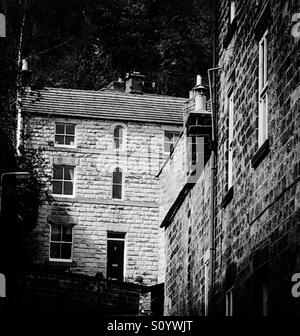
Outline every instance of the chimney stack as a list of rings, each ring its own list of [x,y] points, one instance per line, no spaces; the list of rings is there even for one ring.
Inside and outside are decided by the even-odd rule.
[[[112,90],[121,91],[119,92],[124,92],[125,84],[123,80],[121,79],[123,78],[118,77],[118,80],[115,81],[115,80],[110,83],[106,88]]]
[[[22,62],[22,71],[28,71],[28,63],[27,59],[23,59]]]
[[[202,79],[201,75],[197,75],[196,85],[193,89],[193,90],[195,94],[195,112],[206,111],[206,93],[207,89],[202,83]]]
[[[28,62],[28,61],[26,58],[22,60],[21,78],[21,83],[22,87],[26,87],[30,86],[31,79],[32,73],[29,69]]]
[[[138,72],[127,73],[126,78],[125,93],[138,94],[143,94],[143,88],[145,76]]]

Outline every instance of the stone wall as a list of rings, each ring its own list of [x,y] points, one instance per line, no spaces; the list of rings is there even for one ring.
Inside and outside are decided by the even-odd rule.
[[[220,140],[218,146],[217,220],[216,227],[217,257],[216,266],[217,281],[216,286],[217,312],[224,313],[225,293],[229,286],[234,285],[234,303],[236,307],[236,314],[261,314],[262,300],[259,292],[263,283],[267,286],[269,311],[270,315],[296,313],[297,302],[290,295],[292,274],[300,270],[299,260],[297,256],[299,252],[300,208],[299,198],[300,192],[299,178],[300,150],[299,131],[300,127],[299,102],[290,99],[300,83],[299,54],[299,45],[290,33],[292,15],[296,13],[296,1],[270,1],[271,20],[268,29],[268,117],[269,151],[257,166],[253,168],[253,158],[258,149],[258,42],[255,36],[255,27],[265,2],[257,2],[237,3],[237,27],[232,39],[225,50],[221,48],[226,30],[226,1],[222,1],[220,9],[220,65],[221,63],[218,117],[218,136]],[[224,104],[226,92],[223,88],[228,87],[233,70],[235,81],[233,85],[234,109],[233,198],[224,209],[220,206],[225,194],[224,161],[224,144],[223,140],[226,135],[226,124],[227,112]],[[231,268],[236,270],[231,276]]]
[[[223,0],[218,8],[219,58],[218,89],[217,126],[218,133],[216,195],[216,251],[214,295],[214,315],[225,315],[226,293],[229,289],[233,290],[233,315],[262,315],[264,286],[267,311],[268,315],[300,315],[300,301],[291,296],[292,275],[300,271],[300,144],[299,137],[300,123],[299,80],[300,76],[299,57],[299,39],[295,39],[291,32],[293,14],[299,12],[299,1],[270,1],[271,21],[269,28],[268,57],[268,120],[269,148],[254,166],[254,158],[258,156],[258,43],[255,37],[255,25],[265,1],[236,2],[236,28],[232,32],[228,27],[228,2]],[[204,315],[204,259],[208,249],[209,229],[209,174],[206,165],[204,181],[199,180],[185,200],[174,219],[166,229],[167,267],[165,289],[165,314],[170,315]],[[229,90],[233,90],[234,101],[233,188],[232,199],[228,195],[226,187],[226,174],[225,141],[228,135],[228,114],[225,98]]]
[[[210,166],[208,162],[196,185],[189,192],[176,215],[165,231],[166,241],[166,263],[165,296],[165,315],[194,315],[204,311],[204,257],[209,248],[210,183]]]
[[[159,178],[159,188],[160,192],[159,196],[160,212],[160,220],[162,221],[166,215],[169,209],[176,199],[185,184],[187,180],[187,164],[186,141],[186,136],[183,135],[179,140],[173,151],[172,155],[169,156],[165,162],[158,176]]]
[[[96,313],[102,315],[138,315],[139,311],[141,288],[138,284],[111,281],[99,280],[95,277],[77,274],[70,274],[37,270],[25,273],[16,277],[16,281],[17,285],[14,290],[13,296],[8,299],[8,309],[16,311],[60,312],[87,312]]]
[[[178,196],[185,184],[187,178],[186,171],[187,173],[186,148],[186,138],[183,134],[174,148],[174,150],[171,155],[167,158],[158,174],[159,182],[159,224],[163,221],[168,211]],[[160,283],[165,282],[166,266],[166,257],[165,253],[166,249],[166,237],[164,228],[160,228],[160,251],[159,249],[160,257],[158,281]]]
[[[49,222],[57,220],[74,225],[73,264],[69,265],[73,271],[94,275],[100,271],[106,276],[107,231],[116,231],[126,233],[125,244],[125,280],[133,280],[138,276],[142,276],[145,284],[156,284],[158,274],[159,244],[159,235],[158,180],[156,176],[166,155],[163,151],[164,139],[164,129],[175,130],[180,130],[180,127],[154,124],[146,124],[129,122],[125,125],[126,131],[126,150],[117,153],[113,146],[113,130],[115,123],[108,121],[70,118],[66,119],[47,116],[35,116],[31,115],[26,118],[26,131],[30,136],[31,145],[42,148],[46,165],[45,172],[52,176],[52,164],[67,164],[76,166],[75,173],[75,197],[71,198],[55,197],[52,203],[43,205],[39,213],[39,224],[36,230],[40,242],[39,263],[48,263],[49,257],[49,235],[50,231]],[[55,121],[76,123],[76,148],[60,148],[53,146]],[[112,172],[117,166],[122,168],[124,176],[124,196],[122,200],[112,199]]]

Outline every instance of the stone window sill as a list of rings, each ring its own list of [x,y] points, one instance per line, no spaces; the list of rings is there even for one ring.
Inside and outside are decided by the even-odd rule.
[[[47,265],[52,266],[56,268],[64,268],[73,267],[77,266],[76,262],[72,261],[65,261],[59,262],[61,261],[55,261],[49,260],[45,263],[47,263]]]
[[[256,169],[258,166],[263,160],[266,157],[270,150],[269,147],[269,140],[267,139],[259,148],[254,155],[251,161],[251,164],[252,168]]]
[[[233,197],[233,185],[226,193],[224,197],[223,198],[221,205],[222,208],[227,208],[225,207],[229,204]]]

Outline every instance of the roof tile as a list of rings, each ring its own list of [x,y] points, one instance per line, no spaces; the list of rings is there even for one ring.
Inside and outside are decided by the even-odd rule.
[[[183,107],[187,99],[168,96],[147,94],[140,95],[134,94],[126,94],[123,92],[107,89],[103,89],[99,91],[77,90],[72,89],[48,88],[48,87],[38,91],[28,91],[23,95],[22,102],[23,109],[25,113],[45,113],[66,116],[105,119],[129,121],[136,121],[156,123],[175,124],[181,125],[183,122]]]

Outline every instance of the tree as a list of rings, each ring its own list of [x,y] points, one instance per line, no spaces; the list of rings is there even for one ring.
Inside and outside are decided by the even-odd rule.
[[[119,76],[124,77],[127,72],[134,70],[144,73],[150,82],[156,83],[154,92],[173,95],[185,96],[193,85],[197,72],[205,75],[207,67],[211,65],[213,20],[212,19],[212,2],[205,0],[69,0],[11,0],[5,2],[10,29],[8,33],[12,35],[14,41],[20,30],[20,11],[20,4],[25,8],[26,16],[22,57],[27,57],[30,62],[33,73],[33,83],[35,87],[49,86],[86,89],[99,89]],[[152,85],[148,85],[148,89],[152,92]]]
[[[4,173],[24,171],[30,173],[30,178],[21,183],[12,175],[6,176],[2,186],[1,201],[2,205],[0,222],[1,256],[5,256],[9,265],[17,264],[24,266],[29,259],[31,252],[29,248],[32,244],[31,233],[37,223],[38,206],[45,201],[49,200],[49,177],[44,174],[44,163],[40,149],[35,149],[29,146],[25,154],[23,147],[19,156],[16,151],[16,133],[18,102],[18,94],[21,90],[20,75],[20,69],[28,34],[26,23],[30,7],[35,2],[24,0],[16,1],[2,2],[0,10],[4,7],[9,17],[7,31],[8,38],[0,40],[0,64],[2,76],[0,78],[0,172],[0,178]]]

